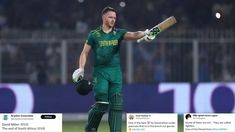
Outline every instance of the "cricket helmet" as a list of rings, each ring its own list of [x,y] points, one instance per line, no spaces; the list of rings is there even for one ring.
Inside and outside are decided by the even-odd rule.
[[[76,89],[77,93],[83,96],[84,96],[90,93],[92,90],[93,85],[92,84],[90,81],[83,79],[82,79],[76,83],[75,84]]]

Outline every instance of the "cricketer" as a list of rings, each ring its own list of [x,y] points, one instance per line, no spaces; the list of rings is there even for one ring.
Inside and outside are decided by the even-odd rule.
[[[151,41],[156,37],[151,35],[151,31],[147,30],[143,31],[130,32],[125,29],[120,29],[115,27],[115,23],[117,18],[117,12],[114,8],[110,7],[105,7],[102,11],[101,15],[102,19],[102,25],[91,31],[88,35],[87,39],[85,43],[79,59],[79,68],[74,71],[72,78],[74,82],[78,82],[82,76],[82,79],[84,76],[84,68],[90,51],[92,50],[94,54],[93,86],[94,95],[95,99],[95,103],[90,110],[88,116],[88,122],[85,128],[85,132],[97,132],[101,120],[104,113],[108,111],[108,121],[110,129],[110,132],[121,132],[122,124],[123,96],[122,98],[122,73],[120,63],[120,53],[119,55],[120,45],[122,40],[137,40],[144,37],[146,38],[146,41]]]

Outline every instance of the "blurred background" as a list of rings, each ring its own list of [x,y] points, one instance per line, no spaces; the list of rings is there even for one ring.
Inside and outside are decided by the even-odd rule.
[[[85,97],[78,96],[75,91],[71,82],[71,77],[72,73],[77,67],[78,63],[78,59],[89,31],[101,25],[100,12],[106,6],[112,6],[118,10],[117,22],[116,28],[125,28],[131,31],[145,30],[146,28],[150,28],[170,16],[175,16],[178,23],[166,31],[160,34],[153,42],[138,44],[136,42],[124,41],[121,48],[121,54],[124,86],[125,112],[174,112],[178,113],[191,112],[235,112],[235,87],[233,83],[235,79],[235,18],[233,14],[235,11],[235,5],[234,0],[171,0],[167,1],[163,0],[135,0],[134,3],[130,0],[99,0],[97,1],[85,0],[0,0],[0,104],[5,104],[0,106],[0,112],[49,112],[74,113],[86,113],[89,109],[93,102],[92,94]],[[187,98],[193,99],[195,93],[198,92],[198,87],[202,82],[208,84],[203,89],[212,89],[207,99],[211,101],[212,108],[208,108],[204,105],[196,106],[193,101],[185,102],[177,102],[172,91],[164,93],[164,88],[159,87],[162,83],[170,84],[174,83],[173,86],[180,87],[185,83],[189,85],[187,89],[181,88],[182,92],[178,97],[182,100],[181,95],[188,95]],[[32,95],[32,102],[29,102],[30,110],[22,109],[18,111],[13,107],[17,104],[17,99],[9,90],[14,91],[16,86],[21,86],[27,89],[29,85]],[[92,79],[92,55],[90,55],[90,61],[88,61],[85,70],[85,78]],[[67,120],[77,120],[80,118],[86,119],[86,117],[78,116],[68,116]],[[144,97],[146,102],[140,102]],[[141,105],[134,105],[138,101]],[[183,107],[188,107],[186,109],[177,109]],[[200,94],[205,95],[202,89]],[[178,104],[177,108],[174,104]],[[19,102],[23,104],[26,102]]]
[[[148,0],[144,1],[140,0],[136,0],[134,5],[130,0],[123,1],[119,0],[111,1],[66,0],[52,0],[48,1],[36,0],[26,0],[22,1],[16,0],[0,0],[0,56],[0,82],[26,82],[36,84],[64,84],[71,83],[71,75],[73,70],[77,68],[77,61],[86,38],[89,31],[101,25],[100,13],[103,8],[108,5],[112,6],[118,10],[118,28],[125,28],[131,31],[144,30],[153,26],[170,16],[174,15],[179,22],[169,30],[161,34],[155,41],[150,44],[137,44],[134,42],[123,42],[121,51],[122,57],[122,65],[124,72],[124,83],[144,83],[167,82],[197,82],[201,81],[205,82],[218,81],[235,81],[235,56],[234,37],[235,19],[232,14],[235,10],[234,1],[230,0],[207,0],[206,2],[202,0],[195,1],[183,0],[172,0],[167,2],[162,0]],[[90,79],[92,70],[90,61],[87,65],[86,72],[86,76]]]

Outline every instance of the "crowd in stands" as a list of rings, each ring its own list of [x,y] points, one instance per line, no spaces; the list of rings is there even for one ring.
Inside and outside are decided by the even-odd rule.
[[[145,28],[155,24],[168,16],[174,15],[180,21],[179,25],[189,28],[193,27],[196,28],[204,28],[208,27],[219,28],[228,28],[235,27],[235,18],[231,16],[235,10],[235,5],[233,0],[196,0],[173,0],[169,1],[161,0],[135,0],[134,2],[131,0],[122,0],[125,2],[125,6],[121,7],[120,4],[121,0],[98,1],[80,0],[50,0],[46,1],[38,0],[25,0],[21,1],[17,0],[0,0],[0,27],[5,28],[35,29],[65,29],[80,30],[92,29],[100,24],[100,13],[103,7],[108,6],[112,6],[118,10],[118,26],[127,26],[131,29],[136,29]],[[221,13],[221,20],[216,20],[215,15],[216,12]]]

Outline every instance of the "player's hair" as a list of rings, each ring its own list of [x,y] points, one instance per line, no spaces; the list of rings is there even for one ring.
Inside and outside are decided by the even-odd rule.
[[[101,15],[103,15],[109,11],[112,11],[116,13],[117,15],[117,13],[116,9],[113,8],[109,6],[106,7],[102,10]]]

